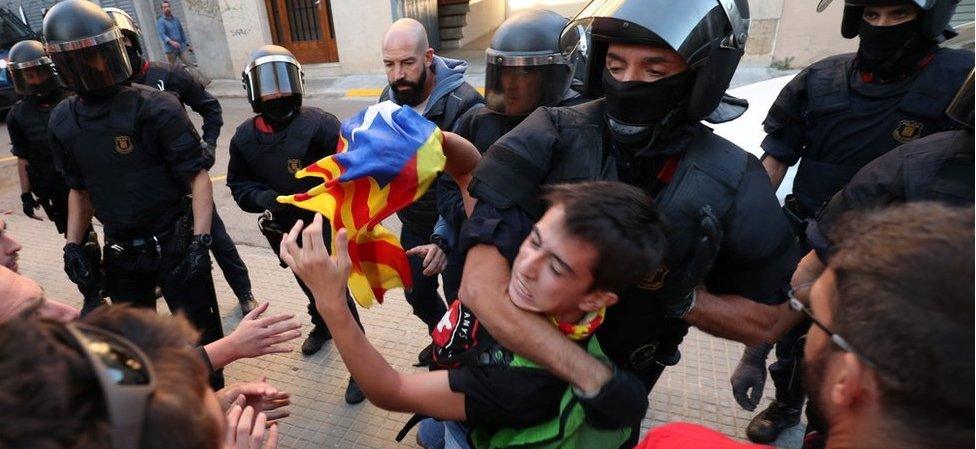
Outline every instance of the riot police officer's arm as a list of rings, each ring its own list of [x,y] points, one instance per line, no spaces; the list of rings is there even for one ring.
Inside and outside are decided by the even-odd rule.
[[[279,193],[260,182],[255,180],[259,178],[251,169],[242,153],[242,149],[237,146],[236,139],[232,139],[230,146],[227,176],[227,184],[235,201],[243,211],[251,213],[261,213],[268,209],[274,212],[275,208],[285,206],[275,201]]]
[[[784,87],[772,105],[763,123],[764,130],[767,135],[762,142],[761,146],[765,153],[762,157],[762,163],[772,183],[774,189],[778,189],[788,168],[796,163],[801,156],[801,152],[805,145],[805,138],[806,78],[807,70],[799,74]]]
[[[31,191],[30,183],[27,174],[27,155],[25,151],[28,147],[29,143],[23,133],[16,119],[16,115],[13,109],[7,113],[6,120],[8,132],[11,142],[11,154],[18,158],[18,173],[20,180],[21,192],[26,193]]]
[[[191,182],[193,221],[193,235],[210,234],[212,217],[214,208],[212,185],[208,172],[205,170],[200,170]]]
[[[185,66],[181,66],[174,74],[179,76],[182,87],[180,97],[190,108],[201,116],[203,120],[202,128],[203,132],[202,140],[210,144],[215,144],[219,136],[220,130],[223,124],[221,105],[217,99],[207,91],[201,81],[192,74]]]
[[[774,157],[767,154],[764,154],[762,158],[762,164],[770,179],[772,186],[776,189],[778,189],[784,179],[789,167],[785,164]]]
[[[68,201],[67,243],[81,244],[85,237],[86,231],[90,227],[93,214],[93,208],[87,191],[72,188],[69,192]]]
[[[724,235],[718,258],[705,284],[709,290],[699,290],[695,305],[684,317],[687,322],[711,334],[752,345],[773,341],[770,331],[788,309],[785,305],[785,292],[799,256],[791,229],[780,209],[768,179],[757,160],[749,156],[747,172],[740,183],[736,200],[723,219]]]
[[[566,338],[541,315],[518,309],[508,297],[507,288],[511,274],[508,262],[497,247],[483,244],[471,247],[466,257],[459,296],[463,303],[471,308],[490,334],[505,347],[543,366],[555,375],[565,380],[581,391],[595,394],[613,375],[611,368],[589,355],[582,348]]]

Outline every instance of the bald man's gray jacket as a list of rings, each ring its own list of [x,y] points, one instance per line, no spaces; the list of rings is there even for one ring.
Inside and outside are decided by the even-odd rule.
[[[484,106],[484,98],[468,83],[464,81],[463,76],[468,64],[464,61],[434,56],[433,68],[437,81],[423,113],[424,117],[433,122],[443,131],[453,131],[457,120],[468,110]],[[397,213],[404,227],[421,238],[426,238],[432,235],[438,216],[436,205],[437,201],[437,188],[430,188],[423,196],[410,206]],[[400,104],[387,86],[379,98],[379,102],[391,100],[395,103]]]

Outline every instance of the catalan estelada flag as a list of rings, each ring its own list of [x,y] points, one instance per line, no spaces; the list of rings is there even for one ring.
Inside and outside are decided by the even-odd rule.
[[[382,302],[385,291],[397,287],[412,288],[410,269],[404,252],[397,237],[380,225],[381,221],[421,197],[444,168],[445,160],[441,146],[443,135],[436,126],[409,107],[402,107],[388,101],[370,107],[343,123],[336,153],[295,173],[298,178],[313,176],[323,178],[324,182],[305,193],[278,197],[278,201],[321,213],[330,220],[334,249],[336,229],[346,228],[349,238],[349,253],[353,266],[348,289],[355,300],[364,307],[370,307],[374,301]]]

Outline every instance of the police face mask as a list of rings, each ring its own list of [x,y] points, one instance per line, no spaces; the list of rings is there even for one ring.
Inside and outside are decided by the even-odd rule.
[[[685,96],[690,71],[685,71],[653,82],[631,81],[622,82],[617,81],[606,68],[603,74],[603,84],[607,114],[619,123],[634,126],[654,126],[674,110]]]
[[[653,134],[658,124],[677,109],[684,98],[691,75],[689,70],[652,82],[631,81],[623,82],[617,81],[606,68],[603,74],[603,84],[608,122],[616,140],[625,144],[636,144],[648,141]]]
[[[262,115],[268,120],[276,124],[286,124],[292,119],[299,105],[297,96],[293,95],[290,95],[261,102],[262,111]]]
[[[904,23],[890,26],[874,26],[862,21],[859,32],[860,42],[857,56],[858,68],[866,72],[872,73],[883,79],[890,79],[906,73],[912,71],[916,66],[931,50],[934,43],[918,35],[919,20],[915,19]]]

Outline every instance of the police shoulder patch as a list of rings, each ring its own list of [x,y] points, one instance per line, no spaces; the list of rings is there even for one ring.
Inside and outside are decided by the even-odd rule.
[[[294,174],[298,172],[302,168],[301,159],[287,159],[287,169],[290,173]]]
[[[639,288],[646,290],[658,290],[663,286],[665,279],[671,269],[662,263],[654,273],[649,273],[638,285]]]
[[[133,145],[130,137],[125,135],[121,136],[117,136],[114,138],[115,148],[116,152],[123,155],[130,154],[133,150]]]
[[[912,120],[901,120],[896,128],[892,133],[893,139],[901,143],[905,143],[915,139],[919,136],[924,125],[918,121]]]

